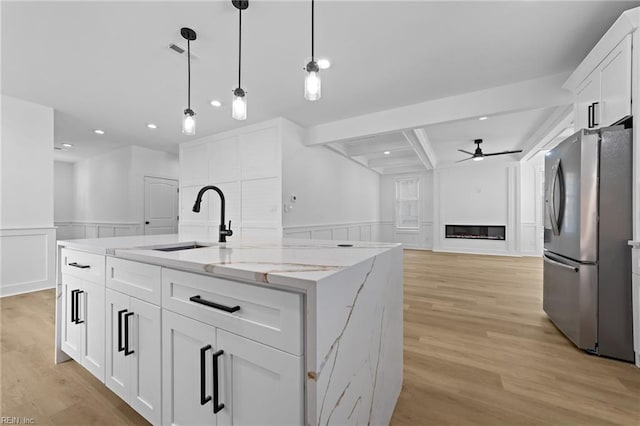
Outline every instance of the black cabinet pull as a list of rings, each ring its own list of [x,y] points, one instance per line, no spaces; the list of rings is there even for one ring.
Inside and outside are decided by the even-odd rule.
[[[219,350],[213,354],[213,411],[215,415],[225,407],[224,403],[219,403],[218,386],[218,359],[224,352],[223,350]]]
[[[90,268],[90,265],[83,265],[79,264],[77,262],[73,262],[68,264],[68,265],[74,267],[84,269]]]
[[[125,350],[122,339],[122,316],[126,311],[127,313],[127,309],[123,309],[123,310],[118,311],[118,352],[121,352]]]
[[[79,290],[72,290],[70,300],[71,298],[71,306],[70,313],[71,319],[70,317],[70,322],[74,323],[76,322],[75,311],[75,293]]]
[[[213,302],[206,300],[201,298],[199,294],[195,296],[191,296],[189,300],[193,302],[201,304],[230,313],[233,313],[240,310],[240,306],[236,306],[230,307]]]
[[[134,315],[134,313],[133,312],[129,312],[124,315],[124,355],[127,356],[133,354],[134,352],[133,350],[129,350],[129,323],[128,318]]]
[[[596,106],[599,105],[599,102],[595,102],[593,103],[592,104],[592,124],[594,127],[599,125],[601,123],[597,122],[596,121]]]
[[[84,320],[80,320],[79,317],[79,295],[84,293],[84,291],[80,290],[76,290],[75,297],[75,324],[80,324],[85,322]]]
[[[212,348],[210,344],[200,348],[200,397],[201,397],[200,401],[201,405],[205,405],[207,402],[211,401],[212,397],[210,396],[206,396],[206,381],[205,372],[206,368],[205,359],[205,355],[206,351]]]
[[[592,122],[593,108],[593,104],[592,104],[588,106],[588,128],[590,129],[593,127]]]

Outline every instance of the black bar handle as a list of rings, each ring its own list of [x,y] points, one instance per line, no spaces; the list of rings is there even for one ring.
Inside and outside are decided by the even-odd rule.
[[[70,322],[75,323],[76,319],[75,318],[75,293],[79,290],[72,290],[70,299],[71,299]]]
[[[85,269],[90,268],[90,265],[83,265],[79,264],[76,262],[73,262],[68,264],[68,265],[71,266],[78,268]]]
[[[219,350],[213,354],[213,411],[215,415],[225,407],[224,403],[219,403],[218,380],[218,362],[217,364],[218,359],[224,352],[223,350]]]
[[[195,296],[191,296],[189,300],[193,302],[201,304],[230,313],[233,313],[240,310],[240,306],[236,305],[237,306],[230,307],[213,302],[206,300],[201,298],[199,294]]]
[[[592,113],[593,117],[592,120],[592,124],[594,127],[599,125],[601,123],[597,122],[596,121],[596,106],[600,105],[599,104],[599,102],[595,102],[593,103],[592,104]]]
[[[588,128],[590,129],[593,127],[592,122],[593,108],[593,104],[592,104],[588,106]]]
[[[123,344],[122,335],[122,316],[126,311],[127,313],[127,309],[123,309],[123,310],[118,311],[118,352],[121,352],[125,350],[125,348]]]
[[[76,309],[75,317],[75,324],[81,324],[85,322],[84,320],[80,320],[79,315],[79,295],[84,293],[84,291],[82,290],[76,290],[75,297],[75,311]]]
[[[124,355],[126,356],[130,355],[134,353],[134,350],[129,350],[129,323],[128,318],[134,315],[134,313],[133,312],[129,312],[124,315]]]
[[[210,396],[205,396],[206,392],[206,383],[205,372],[206,368],[205,361],[205,352],[213,347],[210,344],[200,348],[200,397],[201,397],[200,401],[201,405],[205,405],[207,402],[211,401],[212,397]]]

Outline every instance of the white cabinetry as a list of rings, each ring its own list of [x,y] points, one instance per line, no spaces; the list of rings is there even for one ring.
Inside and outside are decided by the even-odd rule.
[[[297,425],[303,423],[303,404],[302,309],[300,295],[221,279],[167,269],[163,269],[162,325],[163,381],[163,424],[225,424]]]
[[[632,34],[628,34],[599,64],[576,89],[575,107],[576,121],[576,129],[585,128],[596,128],[609,126],[626,117],[631,115]]]
[[[112,258],[108,258],[107,263],[108,274],[106,284],[107,334],[106,339],[107,355],[105,384],[139,413],[153,424],[161,424],[161,310],[159,306],[160,267]],[[145,301],[133,296],[142,296]],[[159,304],[152,304],[157,300]]]
[[[105,334],[105,311],[104,256],[63,249],[61,253],[61,275],[63,290],[62,312],[63,316],[61,327],[62,334],[61,345],[62,350],[82,365],[104,383],[105,371]]]

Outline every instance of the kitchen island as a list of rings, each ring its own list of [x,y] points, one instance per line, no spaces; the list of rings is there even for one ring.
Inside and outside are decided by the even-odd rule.
[[[388,424],[402,385],[402,250],[399,244],[302,240],[234,241],[220,244],[194,236],[167,235],[59,241],[56,325],[56,362],[73,357],[153,424],[196,423],[251,424]]]

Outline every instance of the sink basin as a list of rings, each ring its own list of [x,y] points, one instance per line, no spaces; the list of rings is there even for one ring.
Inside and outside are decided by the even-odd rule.
[[[184,242],[168,244],[142,247],[139,247],[139,249],[144,249],[158,251],[167,252],[171,252],[194,249],[210,247],[216,245],[215,243],[204,243],[192,241],[190,242]]]
[[[195,243],[191,243],[187,245],[174,246],[172,247],[155,248],[152,250],[167,252],[179,251],[184,250],[194,249],[208,247],[210,247],[206,245],[202,245]]]

